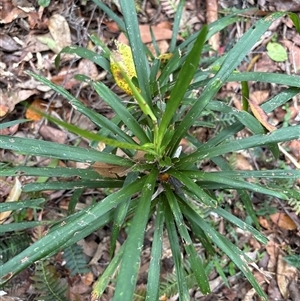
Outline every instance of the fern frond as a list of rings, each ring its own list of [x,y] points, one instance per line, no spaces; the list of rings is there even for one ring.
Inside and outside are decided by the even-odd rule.
[[[88,273],[91,271],[90,270],[87,266],[86,258],[85,257],[81,246],[77,244],[74,244],[64,250],[63,258],[66,260],[66,267],[70,270],[70,274],[71,276],[75,276],[77,274],[83,274]]]
[[[145,300],[146,296],[146,287],[142,285],[140,287],[135,290],[134,297],[134,301],[141,301]]]
[[[171,273],[164,277],[164,280],[161,282],[160,287],[160,296],[165,296],[169,298],[177,294],[178,292],[178,285],[177,280],[176,273],[174,270],[174,273]],[[188,289],[190,289],[196,285],[197,285],[197,282],[193,272],[192,271],[190,267],[190,263],[186,261],[184,263],[184,267],[186,271],[185,275],[185,279]]]
[[[176,12],[180,1],[178,0],[160,0],[161,8],[162,6],[162,11],[165,12],[168,17],[172,17]]]
[[[236,169],[238,159],[237,161],[237,155],[236,153],[232,153],[229,158],[229,161],[228,162],[231,168],[232,169]]]
[[[35,300],[54,301],[70,301],[66,297],[67,285],[62,283],[60,275],[57,272],[54,266],[50,264],[48,260],[43,260],[45,261],[40,261],[36,262],[36,266],[35,273],[31,278],[33,281],[33,285],[37,292],[39,296]]]
[[[1,265],[18,254],[26,248],[28,247],[31,241],[29,236],[25,233],[24,233],[20,235],[16,235],[6,236],[0,239],[0,265]]]
[[[289,201],[288,199],[288,204],[293,207],[293,211],[298,215],[300,214],[300,199],[296,200],[298,199],[290,199]]]
[[[289,200],[288,198],[287,202],[291,207],[293,207],[293,211],[298,215],[300,215],[300,190],[296,185],[292,185],[289,187],[284,187],[285,192],[289,196]]]

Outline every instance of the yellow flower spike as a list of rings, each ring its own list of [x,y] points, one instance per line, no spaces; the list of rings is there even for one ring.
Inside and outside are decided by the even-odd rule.
[[[158,124],[157,119],[155,115],[143,97],[140,93],[140,89],[138,88],[130,81],[132,78],[137,76],[132,55],[131,48],[125,44],[115,41],[116,47],[117,45],[117,50],[112,52],[110,58],[110,68],[117,85],[128,95],[133,95],[139,106],[142,111],[145,115],[150,117],[153,123],[154,143],[144,144],[143,146],[148,148],[159,149],[159,146],[157,142],[158,132]]]
[[[136,72],[132,55],[131,49],[128,45],[115,41],[116,46],[117,50],[113,51],[110,57],[110,66],[112,74],[115,80],[117,85],[128,95],[133,95],[132,91],[128,84],[124,78],[120,69],[121,67],[124,72],[125,72],[127,76],[131,79],[136,76]]]

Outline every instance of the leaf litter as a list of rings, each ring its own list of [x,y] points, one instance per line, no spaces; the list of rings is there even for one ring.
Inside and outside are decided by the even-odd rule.
[[[0,89],[1,96],[0,119],[6,121],[24,117],[24,113],[33,121],[6,129],[2,134],[14,134],[24,137],[36,137],[61,143],[68,143],[68,137],[63,131],[43,122],[38,116],[31,116],[29,109],[24,109],[22,102],[43,104],[48,113],[52,112],[64,120],[73,120],[74,111],[62,98],[28,76],[25,71],[41,72],[52,81],[63,86],[76,96],[86,105],[111,118],[112,113],[95,92],[72,77],[78,72],[96,79],[101,73],[94,64],[72,56],[64,56],[61,67],[57,70],[54,65],[55,56],[63,47],[73,45],[88,46],[88,34],[100,25],[102,41],[111,46],[114,39],[124,43],[127,41],[120,33],[115,23],[95,9],[91,1],[77,6],[73,0],[67,8],[64,2],[55,5],[52,0],[49,7],[43,9],[26,1],[3,1],[0,22],[2,30],[0,37]],[[285,210],[292,212],[292,208],[285,204],[284,208],[275,201],[268,202],[278,212],[269,214],[266,207],[264,215],[261,196],[257,192],[254,196],[254,206],[262,212],[259,221],[264,233],[269,239],[268,246],[262,246],[252,237],[235,229],[237,244],[247,246],[255,255],[253,259],[263,272],[275,275],[270,282],[256,268],[252,271],[271,299],[289,298],[293,301],[300,300],[299,271],[287,263],[284,259],[287,253],[300,249],[300,230],[294,227],[299,221],[299,215],[286,215]],[[267,72],[283,72],[289,74],[298,74],[300,66],[300,38],[287,20],[281,19],[270,30],[270,35],[261,40],[252,51],[252,61],[245,63],[239,68]],[[70,293],[71,300],[87,300],[94,280],[103,270],[109,259],[109,230],[101,229],[81,242],[83,249],[91,264],[91,273],[71,278]],[[163,53],[167,51],[172,32],[172,23],[178,1],[165,1],[145,1],[145,5],[140,7],[140,29],[143,42],[147,44],[151,41],[150,25]],[[262,84],[251,83],[251,100],[252,108],[263,125],[270,131],[280,123],[300,124],[300,102],[297,96],[285,106],[269,114],[259,111],[257,105],[279,92],[278,87]],[[224,299],[232,301],[241,300],[253,300],[255,293],[246,281],[239,279],[237,275],[230,276],[228,280],[230,287],[226,287],[218,275],[213,273],[209,276],[213,293],[210,297],[202,296],[196,288],[190,291],[192,298],[203,301]],[[247,5],[254,1],[216,1],[218,6],[210,9],[208,5],[210,1],[193,1],[187,0],[185,6],[185,24],[181,24],[181,33],[189,31],[194,32],[200,28],[207,18],[213,21],[217,10],[236,5]],[[250,152],[241,153],[231,160],[239,170],[263,168],[268,160],[268,153],[255,154]],[[258,15],[277,10],[300,11],[300,5],[295,1],[258,1],[257,5],[260,9]],[[285,36],[277,38],[279,43],[288,51],[287,61],[279,62],[269,57],[265,48],[277,32],[285,30]],[[228,36],[221,40],[216,36],[210,42],[214,50],[221,54],[230,42],[230,35],[242,35],[248,24],[242,21],[232,25],[229,29]],[[142,289],[146,284],[146,273],[150,258],[151,230],[148,228],[145,241],[138,289]],[[21,282],[27,290],[18,287],[13,291],[7,290],[9,296],[17,296],[25,301],[31,293],[27,277],[30,270],[17,276],[13,283]],[[228,83],[227,88],[220,91],[219,98],[230,97],[236,108],[240,110],[239,84]],[[163,276],[173,272],[174,267],[170,252],[170,246],[166,243],[163,252]],[[68,192],[61,192],[57,194],[45,194],[59,208],[66,208],[70,199]],[[9,194],[14,188],[11,178],[1,178],[0,189],[3,193],[0,199],[2,203],[9,198]],[[1,161],[21,164],[27,160],[22,154],[1,153]],[[300,142],[296,140],[286,144],[293,159],[300,162]],[[85,201],[79,204],[83,207],[91,203],[94,197],[101,199],[103,192],[89,189],[84,193]],[[232,206],[232,213],[243,218],[243,211],[233,205],[234,196],[225,196],[226,201]],[[31,165],[46,166],[50,163],[43,158],[28,158]],[[94,130],[93,126],[83,119],[76,118],[78,126]],[[205,140],[213,129],[206,129],[198,128],[199,135]],[[203,170],[211,171],[216,168],[211,162],[203,160]],[[36,181],[36,177],[27,177],[21,176],[19,181],[23,184]],[[49,208],[43,215],[58,217],[57,211]],[[63,271],[63,264],[60,254],[56,254],[55,259]],[[285,156],[282,161],[287,165],[293,165],[291,157]],[[105,74],[101,74],[103,82],[107,84],[111,81]],[[188,142],[183,140],[184,151],[188,150]],[[108,289],[106,297],[109,301],[112,292]],[[109,172],[115,175],[124,171],[114,170]],[[226,235],[227,228],[218,220]],[[123,93],[118,88],[111,86],[116,92]],[[242,131],[241,135],[248,136],[247,131]],[[81,141],[81,146],[87,146],[87,142]],[[75,162],[69,162],[69,166],[75,166]],[[32,214],[28,212],[28,218],[32,219]],[[59,162],[60,167],[66,163]],[[179,43],[183,37],[178,37]]]

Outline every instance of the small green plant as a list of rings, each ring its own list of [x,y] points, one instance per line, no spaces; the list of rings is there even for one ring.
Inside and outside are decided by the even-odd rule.
[[[73,245],[100,227],[112,222],[111,251],[111,262],[98,280],[92,294],[92,300],[98,300],[116,274],[114,301],[133,300],[145,230],[150,218],[154,217],[154,232],[145,300],[158,300],[163,229],[167,230],[176,271],[176,289],[180,300],[189,300],[188,279],[182,256],[183,248],[198,287],[205,295],[210,292],[207,274],[211,268],[197,252],[192,237],[196,237],[201,243],[209,256],[216,256],[222,253],[230,258],[234,271],[239,268],[260,296],[266,299],[265,293],[256,281],[249,268],[251,259],[227,238],[214,229],[209,220],[209,214],[218,215],[253,235],[257,240],[264,244],[268,241],[259,231],[225,210],[218,195],[225,190],[236,191],[254,225],[259,227],[251,202],[251,193],[256,192],[286,200],[290,198],[290,191],[260,183],[259,179],[291,178],[296,179],[300,174],[298,170],[233,171],[227,160],[230,154],[240,150],[268,146],[274,155],[278,155],[277,143],[300,138],[300,126],[289,126],[269,132],[262,125],[247,109],[247,89],[244,89],[244,110],[239,111],[213,98],[226,81],[242,81],[244,88],[248,81],[262,81],[289,86],[262,105],[261,109],[268,113],[287,102],[300,92],[300,77],[281,74],[254,72],[239,73],[235,71],[252,47],[275,20],[285,15],[290,16],[299,32],[299,19],[293,13],[276,12],[253,25],[228,53],[202,69],[200,60],[206,50],[205,43],[212,35],[242,18],[235,14],[227,16],[192,35],[178,47],[176,46],[180,17],[184,1],[180,1],[174,20],[174,29],[169,51],[173,55],[162,65],[157,48],[157,58],[153,57],[141,41],[134,1],[120,0],[124,20],[118,17],[99,0],[93,1],[118,24],[129,40],[130,50],[111,52],[95,35],[90,37],[101,51],[100,55],[87,49],[75,46],[64,49],[62,53],[72,53],[91,60],[120,80],[120,85],[133,99],[127,104],[102,82],[95,82],[83,75],[77,75],[76,78],[91,85],[116,114],[111,120],[85,106],[62,87],[55,85],[41,75],[29,74],[66,98],[74,108],[86,116],[99,127],[98,133],[92,133],[45,115],[51,121],[92,142],[89,149],[43,141],[9,136],[0,136],[1,148],[25,154],[89,163],[92,167],[84,170],[75,168],[18,166],[2,169],[2,176],[29,175],[53,178],[77,178],[70,181],[50,180],[44,183],[25,184],[22,189],[28,195],[45,190],[73,189],[75,196],[70,203],[68,215],[58,221],[40,221],[16,223],[2,226],[2,232],[18,231],[42,224],[50,224],[48,233],[8,261],[0,268],[2,285],[25,268]],[[229,116],[227,124],[216,130],[213,137],[203,144],[189,132],[190,128],[200,122],[204,109]],[[84,188],[97,188],[110,189],[111,193],[101,201],[79,211],[74,210],[77,201]],[[125,224],[129,226],[127,239],[119,250],[115,251],[116,241],[120,230]],[[198,168],[204,160],[211,160],[219,169],[215,172],[205,172]],[[196,149],[191,153],[182,153],[180,143],[184,137]],[[245,138],[237,138],[236,134],[246,127],[252,134]],[[1,211],[16,210],[18,204],[9,207],[0,205]],[[96,149],[98,142],[105,143],[105,149],[101,152]],[[39,200],[31,199],[24,204],[32,206]],[[117,156],[117,149],[123,150],[124,156]],[[247,181],[248,178],[256,178],[256,183]],[[130,223],[125,222],[129,217],[133,217]],[[292,192],[300,197],[299,191]],[[11,126],[12,122],[1,126]],[[45,269],[43,262],[40,269]],[[193,234],[191,238],[189,228]]]
[[[39,294],[40,292],[39,301],[41,297],[46,301],[56,300],[61,301],[68,301],[66,296],[66,292],[68,287],[66,283],[62,284],[61,282],[60,276],[55,267],[55,266],[50,263],[48,259],[44,259],[35,263],[35,274],[31,278],[34,287]]]

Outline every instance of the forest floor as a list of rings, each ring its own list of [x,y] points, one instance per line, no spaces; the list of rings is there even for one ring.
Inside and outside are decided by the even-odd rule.
[[[44,75],[54,83],[62,85],[87,106],[108,117],[112,117],[113,113],[110,109],[90,87],[82,85],[72,77],[78,73],[87,75],[96,80],[101,80],[118,94],[122,93],[107,74],[92,62],[72,56],[65,56],[57,70],[54,64],[55,55],[65,46],[76,45],[93,49],[88,34],[95,33],[109,48],[114,46],[113,40],[125,41],[116,24],[91,1],[77,1],[73,0],[51,1],[49,6],[45,8],[38,5],[37,1],[18,0],[2,1],[0,16],[0,116],[1,122],[25,118],[33,121],[1,130],[1,135],[14,135],[51,141],[64,144],[70,143],[70,137],[66,131],[46,122],[38,114],[22,105],[25,100],[39,110],[46,110],[55,116],[88,130],[95,131],[95,126],[90,120],[74,111],[66,101],[45,86],[29,77],[24,71],[28,70]],[[269,238],[268,245],[262,246],[248,234],[232,227],[220,219],[216,221],[220,232],[230,238],[254,260],[261,272],[254,268],[253,272],[267,294],[270,300],[300,301],[300,289],[299,270],[287,264],[284,255],[297,254],[300,263],[300,219],[293,207],[274,198],[264,199],[256,192],[252,197],[254,207],[259,217],[262,232]],[[219,35],[215,35],[210,41],[216,55],[222,55],[257,20],[274,11],[281,10],[300,12],[300,1],[223,0],[213,1],[187,0],[185,6],[178,39],[178,43],[201,28],[203,24],[210,23],[224,15],[224,10],[228,8],[256,8],[250,13],[245,15],[245,19],[230,26]],[[240,70],[299,74],[300,62],[300,37],[288,18],[281,18],[272,25],[239,68]],[[98,229],[98,231],[80,242],[90,267],[90,273],[71,277],[64,268],[61,253],[55,256],[58,272],[69,282],[69,300],[79,301],[90,300],[90,292],[95,281],[105,268],[109,260],[109,250],[110,228]],[[151,37],[148,30],[151,25],[161,52],[167,52],[172,34],[172,26],[176,9],[177,0],[146,0],[137,2],[138,15],[143,42],[151,47]],[[253,289],[233,264],[224,258],[223,270],[228,279],[228,287],[215,271],[209,275],[212,294],[203,297],[196,286],[190,290],[191,300],[212,301],[243,301],[258,300]],[[236,169],[249,170],[268,168],[299,168],[300,156],[300,141],[292,141],[284,146],[289,150],[282,153],[276,162],[263,149],[261,153],[240,152],[232,159]],[[28,269],[15,277],[8,287],[3,289],[9,294],[0,297],[0,301],[17,300],[33,300],[36,293],[32,286],[32,270]],[[275,126],[300,124],[300,98],[296,97],[283,107],[277,109],[269,116]],[[43,215],[54,215],[67,208],[71,191],[44,192],[48,205]],[[268,84],[258,84],[253,82],[250,86],[251,97],[261,104],[278,92],[280,87]],[[241,109],[240,83],[231,82],[219,92],[218,98],[229,100],[237,109]],[[149,228],[147,233],[149,240],[145,242],[138,283],[138,290],[145,288],[150,257],[149,253],[152,232]],[[0,161],[9,162],[14,165],[25,164],[29,159],[32,165],[47,164],[47,161],[39,163],[39,158],[31,158],[8,151],[1,151]],[[275,40],[285,48],[288,54],[287,60],[279,63],[270,58],[266,46],[271,40]],[[246,218],[244,211],[233,194],[225,196],[228,210],[242,219]],[[167,275],[174,272],[174,267],[166,238],[162,274]],[[13,184],[13,179],[2,177],[0,181],[0,202],[5,202]],[[82,205],[89,204],[93,198],[100,198],[104,195],[99,191],[87,190]],[[199,128],[196,133],[198,138],[205,141],[213,129]],[[121,15],[118,1],[107,1],[107,4],[112,7],[116,14]],[[113,287],[109,287],[101,300],[110,300],[113,293]],[[28,211],[24,219],[33,220],[32,212]],[[176,295],[170,298],[160,300],[178,300]],[[26,182],[35,181],[35,177],[25,179]],[[291,185],[288,178],[285,185]],[[85,141],[82,146],[89,146]],[[13,222],[12,218],[5,223]],[[296,184],[300,186],[300,178]]]

